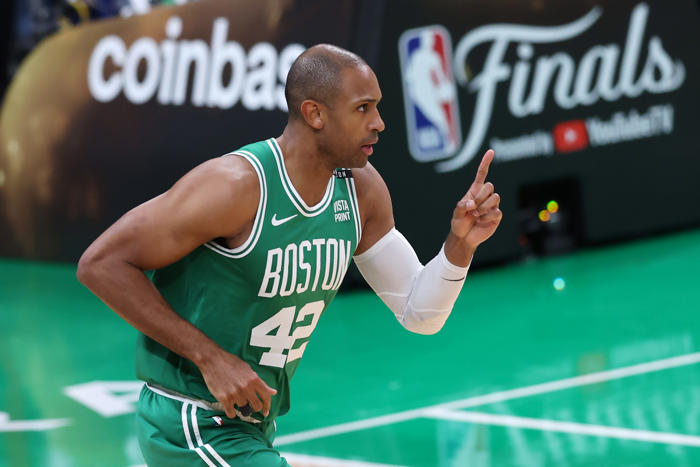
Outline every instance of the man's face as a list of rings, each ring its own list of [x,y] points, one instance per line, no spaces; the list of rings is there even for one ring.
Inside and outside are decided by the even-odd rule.
[[[320,135],[319,141],[322,151],[330,157],[334,167],[343,167],[347,168],[364,167],[373,151],[372,145],[378,141],[378,133],[384,130],[385,126],[379,114],[377,106],[382,96],[375,74],[367,65],[357,67],[347,68],[343,70],[341,83],[332,107],[327,109],[328,117],[324,128]]]

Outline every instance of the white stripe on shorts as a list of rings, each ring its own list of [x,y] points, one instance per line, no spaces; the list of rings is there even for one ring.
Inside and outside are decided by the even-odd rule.
[[[191,420],[196,441],[199,447],[204,447],[212,456],[216,460],[224,467],[231,467],[208,443],[204,444],[202,439],[200,433],[198,426],[196,413],[197,407],[193,405],[191,412]]]
[[[188,446],[190,450],[194,450],[205,463],[210,467],[219,467],[211,461],[204,453],[199,447],[194,447],[187,423],[187,407],[192,404],[187,403],[183,403],[182,410],[181,412],[183,428]],[[193,404],[193,412],[197,409]],[[198,428],[196,432],[198,433]]]

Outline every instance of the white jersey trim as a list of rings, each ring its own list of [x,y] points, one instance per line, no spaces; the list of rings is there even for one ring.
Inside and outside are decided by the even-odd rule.
[[[334,186],[336,177],[332,175],[328,183],[324,196],[320,202],[313,206],[308,206],[301,196],[300,196],[292,183],[287,171],[281,149],[275,139],[273,138],[266,140],[274,155],[283,187],[292,203],[303,216],[308,217],[313,217],[318,215],[326,209],[330,204],[333,197]]]
[[[187,397],[178,393],[174,393],[168,390],[157,387],[146,383],[145,386],[151,391],[161,396],[192,405],[204,410],[210,410],[222,412],[225,412],[223,405],[219,402],[211,402]],[[236,408],[236,412],[237,418],[247,422],[256,424],[261,422],[261,421],[249,416],[245,416]]]
[[[260,162],[253,153],[246,151],[238,151],[226,155],[236,155],[244,158],[251,164],[256,172],[260,186],[260,198],[256,215],[251,233],[244,243],[238,247],[231,249],[222,246],[212,241],[203,244],[209,249],[229,258],[241,258],[245,256],[254,248],[258,241],[261,234],[264,220],[268,194],[265,175]]]
[[[144,385],[151,391],[161,396],[175,400],[195,406],[205,410],[217,410],[214,406],[204,401],[200,400],[191,399],[183,396],[173,394],[165,391],[156,387],[150,385],[147,383]]]
[[[346,179],[346,181],[351,208],[353,212],[353,216],[355,225],[356,239],[356,246],[359,245],[361,239],[362,233],[362,227],[359,208],[359,204],[356,191],[354,179],[350,177]]]

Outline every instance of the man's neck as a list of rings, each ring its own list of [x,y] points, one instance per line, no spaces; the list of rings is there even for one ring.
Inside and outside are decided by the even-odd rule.
[[[295,189],[308,206],[313,206],[320,202],[324,195],[330,178],[333,173],[333,168],[327,167],[323,155],[319,153],[315,142],[311,135],[306,135],[301,131],[296,130],[287,125],[282,135],[277,138],[288,174]]]

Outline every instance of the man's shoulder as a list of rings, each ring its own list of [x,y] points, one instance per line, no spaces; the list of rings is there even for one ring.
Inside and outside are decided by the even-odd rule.
[[[366,213],[384,204],[391,205],[391,200],[388,188],[380,174],[374,166],[368,162],[363,168],[353,168],[352,172],[356,187],[357,196],[361,211]]]
[[[226,155],[236,154],[243,155],[253,155],[259,157],[272,153],[273,150],[277,150],[276,145],[274,138],[270,138],[264,140],[253,142],[240,147],[233,151]]]
[[[248,159],[231,153],[226,155],[210,159],[200,164],[183,177],[179,183],[189,193],[199,193],[211,202],[221,202],[225,203],[235,200],[239,201],[235,204],[231,204],[232,207],[244,200],[251,197],[251,203],[259,193],[259,180],[256,170]]]
[[[379,172],[368,162],[363,168],[353,169],[353,174],[356,181],[357,195],[362,223],[362,239],[358,246],[358,252],[365,251],[394,226],[392,203],[389,191]]]
[[[221,232],[228,232],[232,235],[238,232],[239,224],[253,218],[257,209],[260,192],[259,180],[256,171],[245,158],[232,155],[228,155],[210,159],[200,164],[178,181],[171,191],[175,197],[183,203],[186,199],[190,206],[194,205],[215,215]]]
[[[363,194],[367,192],[371,192],[384,186],[385,184],[381,176],[377,170],[369,161],[364,167],[358,168],[354,168],[351,170],[353,178],[357,187],[358,195]]]
[[[245,182],[257,184],[258,178],[258,171],[262,170],[263,162],[268,156],[272,154],[276,145],[273,138],[254,142],[247,144],[220,156],[207,160],[195,169],[204,172],[219,179],[240,183]]]

